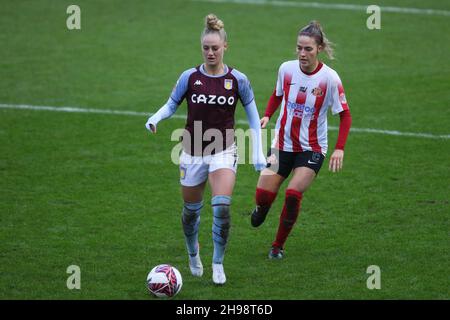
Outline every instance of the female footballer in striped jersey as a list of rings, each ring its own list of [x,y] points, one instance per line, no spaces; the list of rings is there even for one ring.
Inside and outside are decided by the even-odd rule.
[[[237,148],[234,141],[234,115],[238,99],[242,102],[250,125],[254,145],[252,159],[257,171],[263,170],[267,165],[262,149],[259,117],[252,89],[246,75],[224,64],[223,59],[224,53],[227,48],[227,38],[223,22],[211,13],[206,18],[205,28],[200,37],[204,63],[199,66],[187,70],[182,73],[167,103],[154,115],[149,118],[146,124],[148,130],[155,133],[158,122],[172,116],[185,98],[188,105],[187,120],[183,137],[183,151],[180,157],[180,179],[184,204],[182,212],[182,221],[191,272],[194,276],[203,276],[203,267],[199,252],[198,236],[200,220],[200,212],[203,206],[203,194],[207,180],[211,186],[212,196],[211,202],[213,213],[212,237],[214,246],[212,270],[213,283],[220,284],[227,282],[223,266],[224,254],[228,239],[230,224],[230,207],[237,166]]]
[[[328,148],[327,133],[327,112],[330,107],[332,114],[340,114],[340,123],[338,140],[329,162],[329,168],[333,173],[342,170],[344,152],[344,148],[351,124],[351,117],[341,81],[337,73],[318,59],[319,52],[325,51],[329,57],[333,59],[333,51],[318,22],[313,21],[299,31],[297,39],[297,49],[298,59],[283,63],[279,69],[276,87],[269,101],[264,116],[261,120],[261,125],[264,129],[273,114],[281,103],[282,107],[275,128],[276,134],[267,160],[268,168],[262,171],[256,188],[256,208],[251,215],[251,223],[255,228],[263,223],[282,183],[293,173],[292,177],[286,190],[284,205],[280,217],[278,229],[275,240],[269,253],[269,258],[278,259],[283,258],[285,242],[297,219],[303,194],[309,187],[320,170]]]

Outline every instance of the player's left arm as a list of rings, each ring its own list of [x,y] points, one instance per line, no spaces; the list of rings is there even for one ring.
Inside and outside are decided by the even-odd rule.
[[[244,106],[247,117],[251,131],[252,135],[253,146],[252,151],[253,151],[252,158],[255,169],[259,171],[263,170],[267,165],[265,157],[262,148],[261,130],[258,111],[257,112],[257,108],[254,98],[250,103]]]
[[[340,80],[336,74],[337,78],[333,81],[332,88],[332,113],[334,114],[339,113],[340,119],[338,138],[336,143],[335,148],[330,158],[329,165],[329,170],[333,172],[337,172],[343,169],[344,150],[347,139],[350,129],[352,121],[351,115],[345,95],[344,89]]]
[[[235,76],[237,77],[239,90],[238,94],[241,101],[244,107],[247,117],[251,131],[253,146],[252,151],[252,158],[253,164],[256,170],[259,171],[263,170],[266,166],[266,160],[262,148],[261,129],[259,115],[256,104],[253,91],[249,80],[244,74],[236,72]]]

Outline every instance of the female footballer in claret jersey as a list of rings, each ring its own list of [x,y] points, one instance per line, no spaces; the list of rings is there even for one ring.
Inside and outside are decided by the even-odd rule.
[[[279,259],[283,258],[285,243],[296,221],[299,214],[302,197],[320,170],[328,149],[327,132],[327,112],[330,107],[332,114],[339,114],[340,120],[338,139],[329,162],[329,169],[333,172],[341,171],[343,164],[344,148],[351,124],[351,116],[340,78],[334,70],[319,60],[319,53],[325,51],[329,58],[333,59],[333,51],[331,45],[318,22],[313,21],[299,31],[297,38],[297,51],[298,59],[285,62],[280,66],[275,90],[269,100],[264,116],[261,120],[261,127],[265,127],[280,104],[282,105],[275,129],[276,133],[267,160],[267,168],[261,172],[256,189],[256,207],[251,216],[251,223],[255,228],[262,224],[283,182],[293,173],[286,190],[283,208],[280,217],[278,230],[269,253],[269,259]]]
[[[211,186],[212,196],[211,202],[213,213],[212,237],[214,246],[212,270],[213,283],[224,284],[226,280],[223,264],[225,250],[228,240],[230,224],[230,207],[237,166],[237,148],[234,141],[234,116],[237,103],[239,99],[245,110],[250,125],[254,145],[252,159],[257,171],[263,170],[266,166],[266,160],[262,150],[260,121],[251,86],[247,77],[242,73],[224,64],[223,59],[224,53],[227,48],[227,38],[223,22],[211,13],[206,18],[205,28],[201,35],[201,45],[204,63],[194,68],[190,68],[182,73],[167,103],[154,115],[149,118],[146,124],[148,130],[155,133],[158,122],[171,116],[185,98],[188,105],[187,120],[183,137],[183,149],[180,159],[180,180],[184,205],[182,212],[182,223],[189,260],[190,269],[192,274],[199,277],[203,275],[203,267],[199,252],[198,236],[201,210],[203,206],[203,194],[207,180]]]

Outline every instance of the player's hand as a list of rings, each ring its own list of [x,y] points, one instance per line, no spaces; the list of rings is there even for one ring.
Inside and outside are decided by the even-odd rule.
[[[256,159],[253,159],[254,165],[256,171],[261,171],[265,169],[267,165],[266,158],[265,158],[263,153],[261,152],[257,157]]]
[[[265,128],[266,127],[268,122],[269,122],[269,117],[266,116],[260,119],[261,128]]]
[[[147,121],[145,125],[146,128],[152,133],[156,133],[156,124],[154,120],[153,120],[151,116]]]
[[[342,170],[343,165],[344,151],[339,149],[336,149],[331,156],[329,163],[329,170],[333,172],[338,172],[341,170]]]

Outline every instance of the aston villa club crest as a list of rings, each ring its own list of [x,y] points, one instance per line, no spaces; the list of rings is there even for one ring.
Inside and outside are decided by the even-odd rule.
[[[317,87],[312,90],[312,94],[317,97],[319,97],[323,96],[323,92],[321,88],[319,87]]]
[[[224,86],[225,89],[227,90],[231,90],[233,87],[233,80],[231,79],[225,79]]]
[[[180,167],[180,179],[183,180],[185,179],[186,175],[186,168],[181,166]]]

